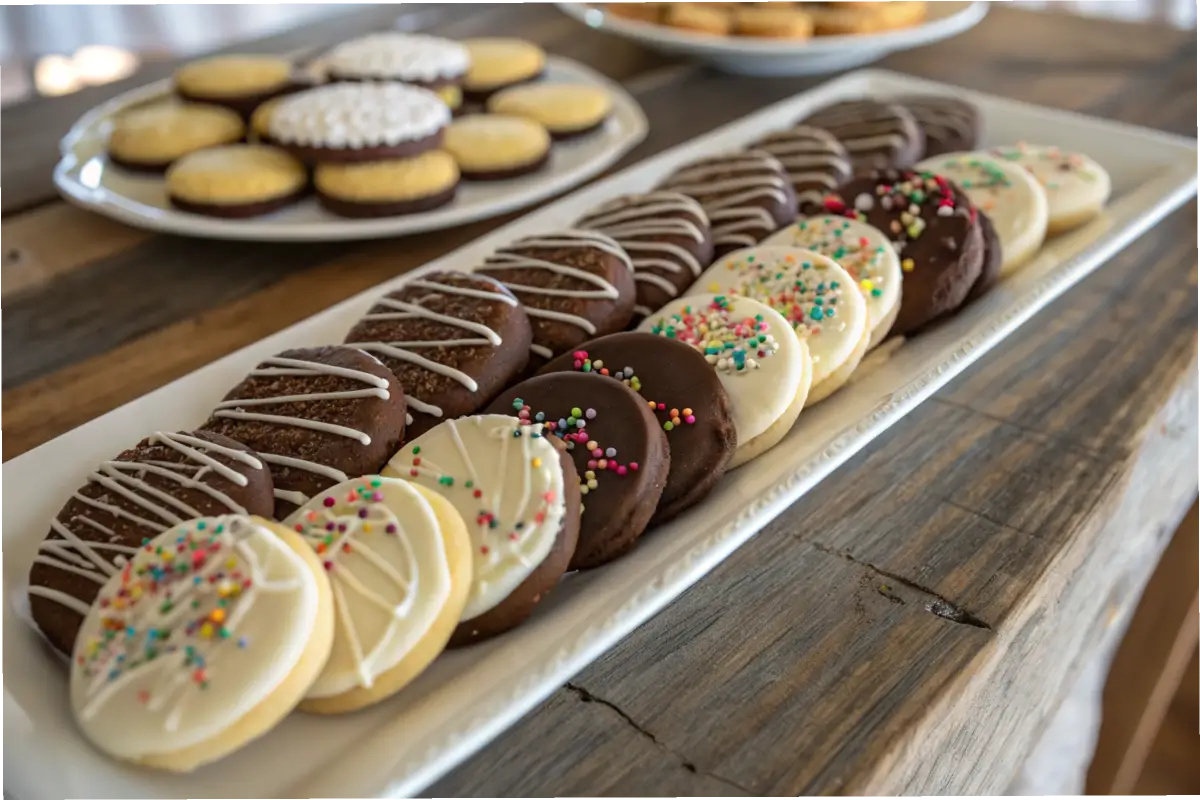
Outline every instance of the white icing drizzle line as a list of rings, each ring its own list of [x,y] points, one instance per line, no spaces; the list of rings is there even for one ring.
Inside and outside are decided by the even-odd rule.
[[[751,149],[745,153],[703,160],[678,171],[666,181],[664,188],[691,196],[700,201],[712,223],[714,242],[719,245],[752,245],[777,228],[773,214],[753,201],[767,200],[782,204],[788,201],[787,188],[790,182],[782,164],[768,152]],[[759,231],[757,236],[746,231]]]
[[[701,275],[703,266],[691,251],[678,244],[653,240],[658,236],[672,236],[704,243],[710,223],[701,205],[691,197],[677,192],[653,192],[643,195],[632,195],[616,199],[599,207],[595,212],[576,223],[579,227],[598,230],[614,238],[629,253],[635,272],[635,280],[658,286],[672,298],[679,294],[673,283],[651,272],[655,270],[675,274],[687,268],[695,279]],[[665,254],[665,258],[656,255]]]

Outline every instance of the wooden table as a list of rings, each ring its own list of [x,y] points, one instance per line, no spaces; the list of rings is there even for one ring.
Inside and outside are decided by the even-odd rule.
[[[429,790],[432,795],[1002,793],[1081,666],[1126,619],[1167,538],[1197,494],[1196,207],[1194,203],[1176,213],[1064,297],[829,478],[707,577],[501,737]],[[74,209],[55,198],[50,179],[58,138],[84,109],[128,87],[120,84],[5,109],[3,131],[3,364],[4,458],[12,457],[258,338],[473,239],[504,219],[397,241],[319,245],[222,243],[148,234]],[[1195,135],[1195,33],[997,8],[979,28],[948,42],[888,58],[882,66],[1020,99]],[[417,7],[406,12],[409,26],[452,35],[517,34],[595,66],[623,82],[644,106],[653,130],[621,167],[815,84],[813,79],[754,79],[721,75],[579,27],[548,6]],[[265,51],[324,44],[391,22],[400,9],[374,8],[259,43]]]

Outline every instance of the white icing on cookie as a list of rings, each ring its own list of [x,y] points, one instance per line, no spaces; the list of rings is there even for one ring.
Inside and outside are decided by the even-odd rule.
[[[400,83],[388,82],[382,83],[365,82],[361,83],[339,83],[315,88],[281,99],[272,112],[268,125],[269,137],[277,143],[336,149],[392,146],[433,136],[449,123],[451,115],[445,103],[431,91]]]
[[[358,687],[370,688],[379,676],[399,664],[427,634],[451,596],[451,576],[438,520],[430,504],[409,483],[391,478],[368,476],[330,487],[295,512],[285,521],[311,544],[326,568],[334,600],[335,633],[329,661],[306,696],[312,698],[336,696]]]
[[[396,32],[378,32],[339,44],[326,55],[326,62],[331,74],[342,77],[367,78],[382,80],[392,79],[404,82],[429,83],[459,78],[465,75],[470,63],[468,51],[462,44],[446,39],[427,35]]]
[[[1053,229],[1074,221],[1082,222],[1092,213],[1097,212],[1107,200],[1111,191],[1111,181],[1107,171],[1092,159],[1082,154],[1063,151],[1056,147],[1019,144],[997,148],[990,152],[1002,160],[1025,168],[1045,190],[1050,220],[1049,226]]]
[[[446,497],[460,513],[472,538],[474,562],[473,584],[461,619],[465,621],[479,616],[500,604],[546,559],[556,541],[565,513],[563,474],[557,450],[542,434],[540,425],[523,426],[518,418],[504,415],[480,415],[445,421],[403,447],[390,461],[386,473],[416,482]]]
[[[760,140],[753,147],[771,154],[781,163],[793,185],[799,203],[802,207],[820,202],[825,195],[839,187],[851,177],[852,172],[849,157],[846,150],[837,139],[825,130],[803,125],[797,125],[789,129],[776,132]]]
[[[315,629],[320,601],[315,576],[308,565],[273,531],[254,518],[237,515],[192,520],[161,534],[138,552],[129,565],[110,578],[81,626],[72,662],[71,702],[79,727],[99,749],[125,759],[172,753],[223,734],[273,692],[295,667]]]
[[[699,200],[711,223],[714,242],[718,247],[741,247],[753,245],[778,228],[773,213],[763,205],[786,204],[791,193],[788,179],[782,165],[770,154],[756,149],[742,153],[706,158],[684,167],[669,177],[659,188],[687,195]]]

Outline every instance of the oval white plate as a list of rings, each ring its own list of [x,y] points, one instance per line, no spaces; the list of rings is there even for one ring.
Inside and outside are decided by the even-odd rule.
[[[77,122],[61,143],[62,158],[54,170],[54,184],[68,201],[139,228],[208,238],[272,241],[332,241],[389,237],[447,228],[510,212],[577,186],[607,168],[646,137],[649,122],[636,102],[619,84],[572,60],[551,56],[547,58],[546,81],[587,83],[605,87],[614,97],[613,113],[601,130],[580,139],[555,144],[547,167],[536,173],[507,181],[463,182],[451,204],[424,213],[362,220],[341,218],[323,210],[313,198],[270,215],[247,220],[218,219],[175,210],[168,205],[161,177],[141,176],[110,165],[104,153],[113,115],[131,106],[166,98],[170,91],[169,81],[162,81],[132,90],[90,111]]]
[[[726,71],[740,74],[770,76],[823,74],[872,62],[892,52],[915,48],[959,34],[979,23],[987,13],[989,3],[978,0],[974,2],[928,2],[927,20],[921,25],[873,34],[816,37],[798,42],[779,39],[705,35],[661,25],[620,18],[584,3],[558,3],[559,9],[589,26],[637,41],[647,47],[669,53],[692,56]]]

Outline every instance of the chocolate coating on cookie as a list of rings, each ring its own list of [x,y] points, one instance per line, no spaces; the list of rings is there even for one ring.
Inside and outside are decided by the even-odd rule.
[[[964,305],[982,296],[1000,280],[1002,267],[1004,259],[1002,245],[997,232],[990,218],[982,212],[978,212],[978,216],[984,248],[984,257],[980,273],[964,301]]]
[[[792,128],[768,134],[750,147],[770,153],[778,159],[785,169],[794,189],[801,214],[820,213],[822,198],[828,193],[837,189],[851,177],[852,169],[849,155],[841,143],[830,133],[822,129],[803,125],[797,125]]]
[[[905,107],[913,116],[925,135],[925,158],[953,152],[973,151],[977,146],[980,124],[978,111],[973,104],[952,97],[932,95],[915,95],[898,98],[897,102]]]
[[[453,201],[459,185],[456,183],[449,188],[427,196],[403,200],[372,202],[353,201],[335,197],[319,190],[315,193],[322,207],[336,215],[353,219],[363,219],[405,215],[429,211],[445,205]]]
[[[230,219],[247,219],[273,213],[296,203],[305,198],[310,193],[307,186],[298,191],[278,198],[248,203],[202,203],[189,201],[175,196],[168,197],[171,206],[185,212],[217,218]]]
[[[517,415],[536,421],[541,413],[546,424],[545,432],[565,440],[579,474],[584,506],[577,546],[570,567],[576,570],[600,566],[631,550],[653,516],[666,484],[671,459],[665,433],[643,398],[620,382],[597,375],[561,372],[539,375],[510,388],[493,402],[487,413]]]
[[[261,362],[248,376],[228,393],[203,428],[247,444],[269,465],[274,482],[276,519],[282,519],[313,496],[338,483],[366,474],[377,474],[403,440],[406,410],[404,393],[391,370],[372,355],[346,346],[288,350]]]
[[[736,449],[737,440],[729,397],[715,371],[702,354],[685,344],[662,336],[636,332],[623,332],[590,341],[577,352],[560,356],[545,366],[539,374],[575,371],[605,376],[621,382],[639,393],[666,433],[671,455],[671,465],[666,485],[649,527],[664,523],[706,497],[724,473]]]
[[[105,582],[149,539],[187,519],[232,513],[270,515],[274,505],[271,474],[261,460],[245,445],[211,432],[157,433],[97,467],[88,477],[88,482],[72,495],[51,523],[51,530],[40,545],[29,575],[29,599],[33,620],[54,647],[69,656],[83,619]]]
[[[849,154],[854,172],[859,174],[879,169],[902,169],[910,167],[922,158],[925,152],[924,134],[912,114],[902,105],[871,100],[838,101],[798,121],[806,125],[824,129],[838,139]]]
[[[514,295],[495,280],[484,275],[446,271],[411,279],[398,289],[379,299],[346,337],[346,344],[374,355],[394,372],[405,393],[408,411],[407,439],[416,438],[440,421],[476,413],[519,376],[528,363],[532,332],[528,318]]]

